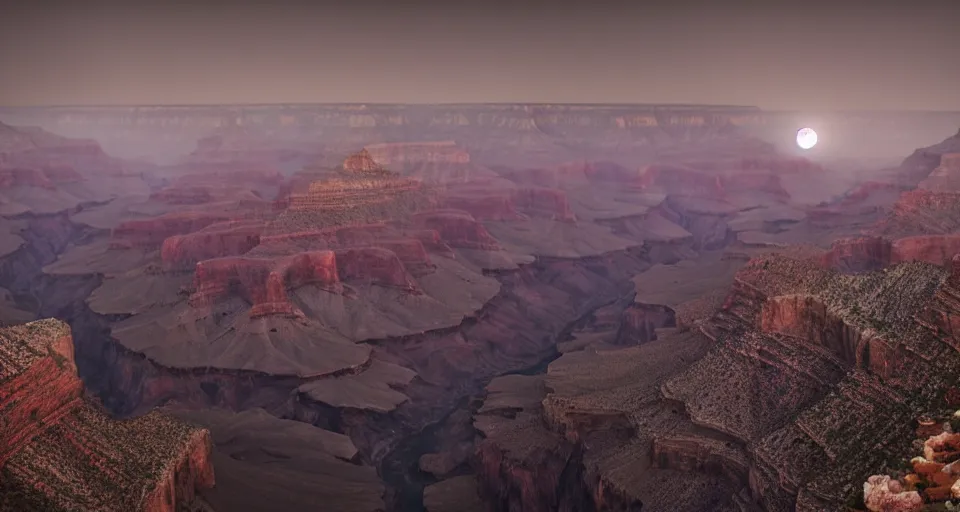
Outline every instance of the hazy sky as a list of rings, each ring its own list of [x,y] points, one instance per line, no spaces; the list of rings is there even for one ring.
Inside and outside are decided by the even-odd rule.
[[[365,0],[206,2],[202,8],[189,1],[137,2],[10,0],[0,3],[0,105],[254,103],[305,102],[553,102],[745,104],[771,108],[823,109],[917,109],[960,110],[960,0],[668,0],[621,2],[448,1]]]

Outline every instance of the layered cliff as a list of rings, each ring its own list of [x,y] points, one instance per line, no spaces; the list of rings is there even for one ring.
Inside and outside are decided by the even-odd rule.
[[[77,376],[69,327],[57,320],[42,320],[4,329],[0,335],[0,406],[3,410],[0,432],[4,447],[0,460],[0,510],[113,510],[174,511],[191,502],[199,489],[214,486],[214,476],[210,458],[211,442],[208,432],[156,412],[133,419],[115,420],[83,396],[83,385]]]
[[[634,325],[635,313],[627,313],[619,330],[582,336],[561,358],[550,364],[546,377],[516,377],[491,386],[476,424],[486,438],[480,452],[480,488],[506,510],[527,510],[506,497],[536,492],[544,495],[530,500],[538,506],[629,510],[640,506],[657,510],[832,510],[861,498],[866,477],[906,452],[911,439],[910,420],[916,412],[938,407],[955,378],[948,369],[959,358],[951,332],[956,304],[957,258],[945,267],[917,262],[901,263],[881,271],[847,275],[823,268],[816,261],[770,256],[751,261],[737,273],[730,291],[715,317],[694,298],[723,283],[717,281],[696,292],[647,294],[644,301],[668,303],[676,316],[691,319],[681,326],[648,317],[631,337],[641,345],[619,349],[612,342]],[[551,445],[539,458],[528,449]],[[572,491],[572,484],[584,489],[589,499]]]

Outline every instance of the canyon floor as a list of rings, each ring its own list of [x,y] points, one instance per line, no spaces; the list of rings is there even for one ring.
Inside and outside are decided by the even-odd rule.
[[[53,510],[336,511],[699,511],[940,510],[960,498],[960,422],[951,420],[960,392],[960,132],[883,165],[845,160],[814,151],[804,154],[757,136],[767,126],[764,112],[751,108],[514,106],[251,108],[249,112],[186,112],[154,124],[156,111],[16,112],[16,125],[0,124],[0,324],[0,408],[8,412],[0,426],[0,511],[43,505]],[[165,159],[119,157],[102,148],[147,144],[162,135]],[[132,467],[143,472],[111,483],[109,475]],[[154,434],[157,446],[138,447],[133,438]],[[64,137],[87,128],[100,139]]]

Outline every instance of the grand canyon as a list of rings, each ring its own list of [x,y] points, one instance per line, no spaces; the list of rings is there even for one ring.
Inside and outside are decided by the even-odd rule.
[[[960,113],[800,113],[731,106],[507,104],[459,105],[343,105],[0,108],[0,505],[0,510],[445,512],[953,510],[960,499],[960,181]],[[803,152],[791,140],[808,123],[821,133],[822,144]]]

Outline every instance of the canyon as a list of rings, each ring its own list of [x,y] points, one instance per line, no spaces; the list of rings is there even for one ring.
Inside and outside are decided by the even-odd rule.
[[[872,510],[891,500],[932,508],[952,497],[927,466],[902,471],[916,441],[953,432],[917,432],[917,417],[949,417],[960,339],[960,133],[909,154],[893,167],[857,171],[755,135],[788,118],[747,107],[650,106],[294,106],[3,110],[0,118],[45,128],[0,125],[1,298],[0,373],[0,396],[14,408],[3,428],[2,493],[21,500],[50,500],[55,510],[314,510],[317,503],[343,511]],[[95,133],[108,149],[123,140],[161,136],[164,160],[113,156],[96,141],[53,134]],[[949,445],[938,445],[923,457],[944,466],[953,462]],[[69,461],[72,480],[44,469],[52,461]],[[21,510],[26,502],[0,500],[0,509]],[[132,442],[145,434],[158,446]],[[130,480],[104,479],[118,471]]]

